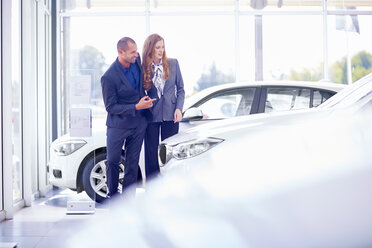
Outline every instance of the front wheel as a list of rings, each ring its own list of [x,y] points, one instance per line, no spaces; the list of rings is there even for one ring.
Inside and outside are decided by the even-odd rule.
[[[101,153],[91,158],[85,163],[84,168],[82,174],[82,181],[83,187],[86,192],[91,199],[99,203],[106,199],[108,191],[107,185],[106,168],[106,153]],[[119,168],[119,184],[118,188],[120,194],[124,178],[124,159]]]

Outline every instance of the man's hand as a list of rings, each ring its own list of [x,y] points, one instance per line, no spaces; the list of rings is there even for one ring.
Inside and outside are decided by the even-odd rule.
[[[156,99],[156,98],[151,99],[149,96],[145,96],[141,98],[139,102],[135,105],[136,109],[136,110],[147,109],[152,107],[153,105],[153,101],[157,100]]]

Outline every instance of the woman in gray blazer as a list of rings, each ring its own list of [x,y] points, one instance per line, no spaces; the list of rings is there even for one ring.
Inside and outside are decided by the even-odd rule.
[[[150,97],[158,99],[154,103],[152,111],[153,118],[147,127],[145,138],[145,162],[146,178],[149,179],[155,176],[159,173],[158,155],[157,154],[159,142],[159,136],[163,140],[177,133],[179,129],[179,123],[182,119],[182,110],[184,102],[185,94],[183,81],[179,65],[177,59],[173,59],[167,58],[164,44],[164,40],[159,34],[152,34],[145,40],[142,57],[142,71],[144,78],[144,87]]]

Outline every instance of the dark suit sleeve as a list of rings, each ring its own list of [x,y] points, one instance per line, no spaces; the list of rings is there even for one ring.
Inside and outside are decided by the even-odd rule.
[[[182,76],[179,65],[179,64],[176,58],[175,60],[176,68],[176,85],[177,89],[176,93],[177,97],[176,108],[181,110],[182,113],[182,111],[184,103],[185,96],[184,85]]]
[[[151,83],[151,88],[147,91],[147,95],[151,98],[154,98],[158,99],[157,89],[156,88],[152,82]]]
[[[103,99],[105,106],[106,110],[109,114],[126,115],[135,116],[135,104],[125,104],[119,103],[118,99],[117,90],[114,83],[112,78],[107,76],[102,76],[101,80]]]

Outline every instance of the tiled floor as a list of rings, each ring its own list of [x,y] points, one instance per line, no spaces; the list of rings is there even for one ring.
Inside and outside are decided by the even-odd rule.
[[[31,207],[26,207],[15,213],[13,220],[0,221],[0,247],[13,247],[8,245],[12,243],[17,243],[17,248],[62,248],[66,248],[65,243],[69,236],[78,230],[80,225],[85,221],[108,210],[101,205],[96,205],[96,210],[94,214],[66,214],[67,201],[76,201],[91,200],[85,193],[77,194],[70,190],[65,190],[54,190],[49,197],[39,199],[34,201]]]

